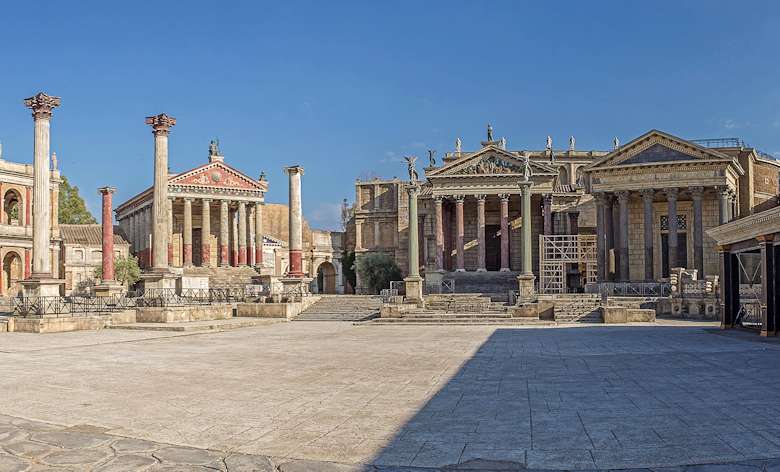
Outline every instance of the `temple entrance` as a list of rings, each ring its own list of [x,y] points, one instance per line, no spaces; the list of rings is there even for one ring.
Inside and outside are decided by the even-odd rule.
[[[2,267],[2,290],[4,295],[9,296],[15,296],[19,289],[19,282],[22,278],[22,263],[20,257],[15,253],[12,252],[7,254],[3,260]]]
[[[193,228],[192,233],[192,250],[193,252],[192,257],[193,265],[197,267],[203,266],[202,249],[202,228]]]
[[[682,231],[678,232],[677,265],[680,267],[687,267],[688,254],[687,251],[687,236],[686,232]],[[668,240],[668,233],[663,233],[661,236],[662,262],[662,277],[669,277],[670,271],[668,255],[669,251]]]
[[[485,225],[485,239],[486,243],[485,248],[485,257],[486,269],[489,271],[500,271],[501,255],[500,226],[498,225]]]
[[[336,271],[335,267],[331,262],[325,261],[318,266],[317,273],[317,281],[318,293],[323,294],[336,294]]]

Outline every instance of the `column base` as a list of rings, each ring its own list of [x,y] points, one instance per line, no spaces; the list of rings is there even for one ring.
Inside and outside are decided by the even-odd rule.
[[[423,303],[423,283],[424,279],[419,276],[410,276],[405,278],[404,277],[405,289],[406,294],[405,298],[408,303]]]
[[[144,290],[149,289],[170,289],[175,290],[177,285],[177,280],[181,277],[169,269],[154,269],[141,274],[140,281],[142,284]]]
[[[94,293],[96,297],[110,297],[120,295],[124,292],[124,288],[122,285],[115,281],[104,281],[94,287]]]
[[[518,303],[525,303],[533,301],[535,298],[535,289],[534,285],[535,279],[535,275],[532,273],[525,273],[521,274],[517,277],[518,283]]]
[[[455,272],[466,272],[466,270],[462,268],[457,268]]]
[[[24,280],[20,282],[23,288],[23,293],[25,297],[57,297],[61,296],[61,289],[64,288],[65,281],[61,279],[57,279],[53,278],[49,275],[38,275],[34,274],[31,278]]]
[[[487,269],[485,268],[479,268],[475,271],[478,272],[487,272]]]
[[[287,301],[299,301],[301,297],[308,295],[310,293],[309,286],[310,282],[314,279],[302,277],[291,277],[288,275],[287,277],[279,278],[278,280],[282,285],[283,289],[281,295],[287,299]]]
[[[512,270],[509,268],[504,267],[499,269],[500,272],[509,272]]]

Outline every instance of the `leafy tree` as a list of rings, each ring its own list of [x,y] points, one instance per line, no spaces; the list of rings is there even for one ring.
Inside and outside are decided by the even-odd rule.
[[[374,253],[361,258],[357,262],[356,266],[361,278],[365,283],[371,292],[377,293],[381,290],[389,287],[391,281],[397,281],[402,279],[402,273],[395,261],[390,255],[382,253]]]
[[[79,188],[76,186],[71,186],[65,176],[62,176],[59,191],[59,224],[93,224],[98,223],[86,207],[84,200],[79,194]]]
[[[356,284],[355,259],[355,255],[354,251],[347,251],[345,250],[342,257],[342,269],[344,277],[351,287],[355,288]]]
[[[119,256],[115,258],[114,263],[115,277],[117,281],[123,285],[131,286],[140,279],[140,268],[138,263],[138,259],[134,256],[131,255],[126,257]],[[102,279],[102,266],[95,269],[95,277]]]

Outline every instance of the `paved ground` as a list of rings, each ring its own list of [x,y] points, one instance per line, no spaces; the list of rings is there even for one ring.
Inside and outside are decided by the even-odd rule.
[[[484,470],[655,468],[688,464],[730,463],[714,470],[780,470],[780,461],[747,461],[780,457],[780,374],[780,345],[751,335],[723,334],[705,324],[686,326],[676,323],[652,327],[583,327],[530,329],[430,326],[354,326],[346,323],[300,322],[205,334],[158,333],[116,330],[45,335],[0,334],[0,470],[147,470],[225,470],[340,471],[408,467],[480,467]]]

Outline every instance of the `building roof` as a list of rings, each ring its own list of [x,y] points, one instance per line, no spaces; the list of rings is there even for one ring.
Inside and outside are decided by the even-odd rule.
[[[61,224],[59,226],[62,239],[65,244],[88,245],[102,245],[102,225],[98,224],[87,224],[81,225]],[[129,245],[128,241],[119,226],[114,226],[114,244],[125,245]]]

